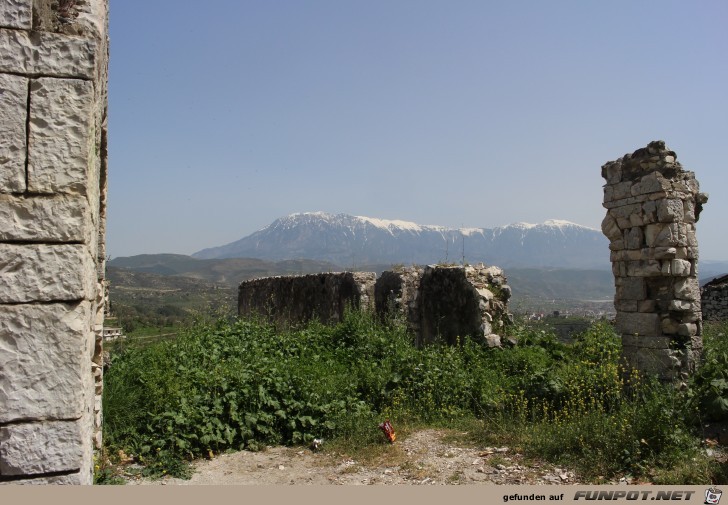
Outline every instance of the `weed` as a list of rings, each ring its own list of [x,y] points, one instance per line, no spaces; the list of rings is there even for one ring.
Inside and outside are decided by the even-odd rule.
[[[491,349],[467,339],[459,346],[432,345],[416,349],[403,325],[378,323],[371,314],[349,312],[342,322],[330,328],[314,322],[300,328],[278,331],[263,321],[204,319],[182,331],[175,340],[157,342],[142,348],[129,347],[116,354],[104,378],[104,440],[109,454],[122,450],[144,465],[146,474],[188,476],[190,459],[230,450],[257,450],[269,444],[305,445],[315,438],[326,438],[326,453],[346,454],[362,464],[375,462],[407,465],[397,446],[387,443],[377,425],[390,418],[400,440],[416,428],[425,426],[464,431],[469,441],[507,446],[525,456],[573,466],[583,479],[600,480],[627,473],[657,482],[678,483],[717,480],[724,470],[711,465],[699,446],[696,421],[722,413],[709,406],[725,394],[713,382],[722,377],[728,361],[726,345],[706,332],[706,360],[687,393],[626,372],[620,365],[620,340],[609,325],[599,322],[577,338],[573,345],[562,345],[552,334],[514,324],[510,330],[519,343],[511,349]],[[428,476],[426,468],[404,468],[419,479]]]

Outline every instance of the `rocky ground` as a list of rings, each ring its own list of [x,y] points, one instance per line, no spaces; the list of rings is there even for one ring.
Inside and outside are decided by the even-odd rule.
[[[474,447],[458,442],[457,436],[442,430],[427,429],[413,433],[405,439],[397,441],[370,461],[360,461],[327,449],[316,451],[306,448],[270,447],[260,452],[244,451],[221,455],[208,460],[194,462],[194,474],[189,481],[169,477],[159,480],[151,480],[132,475],[134,471],[127,471],[126,483],[138,485],[188,485],[253,484],[257,485],[278,484],[392,485],[525,484],[579,484],[577,477],[568,469],[526,460],[523,456],[506,447]]]

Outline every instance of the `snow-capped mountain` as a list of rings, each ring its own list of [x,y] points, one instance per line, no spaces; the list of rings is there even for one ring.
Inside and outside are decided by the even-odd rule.
[[[492,229],[482,228],[451,229],[441,226],[416,224],[412,222],[318,212],[295,213],[279,219],[263,229],[232,243],[199,251],[192,256],[203,259],[245,257],[279,261],[289,259],[303,258],[328,261],[348,268],[366,265],[404,263],[428,264],[445,261],[460,263],[464,257],[467,263],[483,262],[504,267],[610,268],[608,242],[599,230],[560,220],[551,220],[541,224],[518,223]]]

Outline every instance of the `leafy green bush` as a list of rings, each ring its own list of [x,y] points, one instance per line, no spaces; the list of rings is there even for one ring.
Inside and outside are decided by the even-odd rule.
[[[375,426],[387,417],[397,424],[453,425],[472,418],[484,419],[489,436],[497,435],[518,445],[525,453],[575,465],[584,476],[598,480],[623,472],[652,475],[661,468],[675,468],[680,458],[701,458],[689,419],[695,418],[683,392],[626,373],[620,366],[620,339],[607,323],[597,323],[569,345],[562,344],[551,334],[514,324],[511,331],[518,344],[513,348],[491,349],[465,338],[460,346],[433,345],[417,349],[402,325],[377,323],[371,315],[352,312],[339,324],[330,328],[316,323],[282,333],[261,322],[224,320],[200,322],[172,341],[162,342],[141,349],[129,348],[116,357],[105,376],[104,409],[105,417],[104,438],[109,454],[122,449],[146,464],[151,473],[185,474],[183,461],[232,449],[256,450],[267,444],[306,444],[316,437],[337,438],[355,444],[385,443]],[[706,386],[723,373],[724,355],[706,349],[707,359],[692,395],[703,403],[710,393]],[[669,476],[673,482],[684,478],[677,474]],[[714,341],[706,340],[706,347],[712,348]]]

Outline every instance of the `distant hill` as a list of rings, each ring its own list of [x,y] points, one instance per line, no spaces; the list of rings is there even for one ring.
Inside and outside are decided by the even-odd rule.
[[[388,220],[343,214],[332,214],[314,212],[293,214],[276,220],[265,228],[230,244],[204,249],[192,255],[197,259],[256,258],[274,261],[302,258],[329,262],[357,269],[366,264],[428,264],[446,261],[459,263],[464,256],[468,263],[483,262],[505,268],[532,268],[539,267],[593,269],[610,269],[608,241],[601,231],[565,221],[553,220],[540,224],[519,223],[497,228],[467,228],[455,229],[396,220]]]
[[[133,290],[155,290],[160,293],[173,291],[201,293],[216,289],[229,291],[234,298],[237,285],[244,280],[262,276],[291,275],[332,271],[342,271],[347,269],[329,263],[300,260],[295,261],[267,262],[262,260],[238,258],[234,259],[200,260],[188,256],[171,254],[160,254],[115,258],[107,266],[107,276],[110,280],[112,300],[117,296],[128,297]],[[614,293],[612,273],[604,270],[546,269],[534,268],[524,269],[512,268],[505,271],[513,291],[514,300],[525,298],[564,299],[610,299]],[[379,264],[364,267],[360,270],[381,273],[392,265]]]
[[[254,258],[198,259],[190,256],[174,254],[146,254],[137,256],[113,258],[108,264],[110,267],[160,275],[199,279],[214,283],[228,284],[235,287],[244,280],[260,277],[279,275],[290,275],[342,270],[336,265],[323,261],[299,259],[273,262]]]

